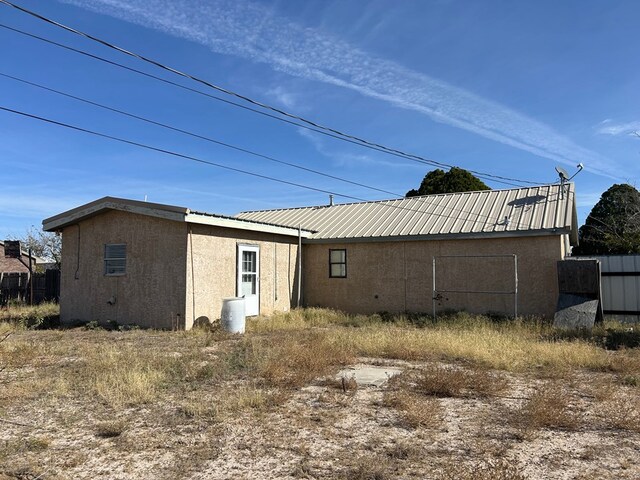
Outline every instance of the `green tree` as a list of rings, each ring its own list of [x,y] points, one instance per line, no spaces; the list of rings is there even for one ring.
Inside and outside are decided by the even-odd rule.
[[[584,225],[579,228],[579,246],[575,247],[572,253],[576,255],[613,254],[629,254],[640,253],[640,192],[632,186],[627,184],[615,184],[604,193],[587,218]]]
[[[486,184],[466,170],[456,167],[452,167],[446,174],[442,169],[437,169],[429,172],[424,178],[418,190],[413,189],[407,192],[406,197],[410,197],[422,195],[484,190],[491,190]]]

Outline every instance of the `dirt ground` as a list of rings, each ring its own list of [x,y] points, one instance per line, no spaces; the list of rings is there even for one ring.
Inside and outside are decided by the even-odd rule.
[[[61,346],[69,334],[77,341],[126,344],[140,351],[156,348],[163,356],[179,358],[190,354],[201,370],[219,361],[239,340],[203,341],[168,333],[154,337],[140,333],[44,333],[23,331],[13,334],[4,344],[13,356],[22,355],[24,359],[0,367],[0,479],[375,479],[640,479],[640,430],[638,426],[639,386],[618,384],[615,372],[579,372],[566,377],[495,371],[472,372],[464,362],[406,361],[377,358],[357,358],[352,364],[399,367],[402,373],[379,386],[361,384],[337,373],[346,365],[333,367],[327,375],[290,387],[269,385],[241,373],[223,377],[198,374],[179,388],[163,387],[161,399],[116,406],[100,397],[100,390],[80,388],[72,382],[84,382],[82,355]],[[212,407],[222,396],[238,398],[224,416]],[[56,374],[66,379],[64,385],[49,382]],[[30,344],[34,349],[34,355],[23,353]],[[442,374],[446,385],[436,384]],[[469,371],[475,376],[457,375]]]

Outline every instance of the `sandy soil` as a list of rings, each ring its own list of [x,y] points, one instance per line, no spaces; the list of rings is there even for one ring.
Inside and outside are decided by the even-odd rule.
[[[172,404],[147,406],[114,411],[97,403],[69,400],[55,404],[45,401],[1,411],[0,446],[5,445],[4,458],[0,457],[0,479],[268,479],[332,478],[357,479],[501,479],[514,478],[543,479],[640,479],[640,432],[605,427],[595,399],[579,388],[571,393],[574,409],[583,420],[576,428],[525,428],[512,418],[540,379],[509,375],[510,388],[499,396],[431,399],[421,407],[442,414],[432,426],[408,426],[402,412],[388,404],[386,395],[403,387],[392,381],[379,386],[361,385],[345,390],[331,378],[319,379],[296,391],[284,402],[265,409],[248,409],[222,421],[186,417]],[[361,359],[361,363],[394,365],[407,371],[423,367],[419,364]],[[105,421],[125,425],[110,437],[99,428]],[[584,377],[585,385],[594,383],[594,377]],[[637,387],[628,390],[637,398]]]

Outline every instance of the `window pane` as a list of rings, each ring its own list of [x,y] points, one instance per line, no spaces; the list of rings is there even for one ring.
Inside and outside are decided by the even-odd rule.
[[[105,274],[111,275],[116,274],[121,274],[125,273],[126,260],[105,260]]]
[[[126,244],[104,244],[104,275],[122,275],[126,273]]]
[[[257,256],[256,252],[250,252],[244,251],[246,252],[242,252],[242,271],[245,272],[256,273],[256,260]]]
[[[331,276],[334,277],[345,277],[346,275],[346,265],[344,264],[332,264],[331,267]]]
[[[346,251],[344,250],[331,250],[330,255],[330,262],[333,263],[345,263],[346,259]]]
[[[241,295],[256,295],[256,275],[250,274],[248,275],[244,274],[242,275],[241,290]]]
[[[105,259],[126,259],[126,244],[105,244]]]

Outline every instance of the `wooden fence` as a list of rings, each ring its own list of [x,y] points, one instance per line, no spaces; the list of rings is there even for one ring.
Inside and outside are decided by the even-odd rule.
[[[29,303],[31,297],[30,288],[29,273],[0,273],[0,305],[4,306],[10,301]],[[33,300],[35,304],[47,301],[58,302],[60,293],[60,270],[47,270],[43,273],[34,273],[33,280]]]

